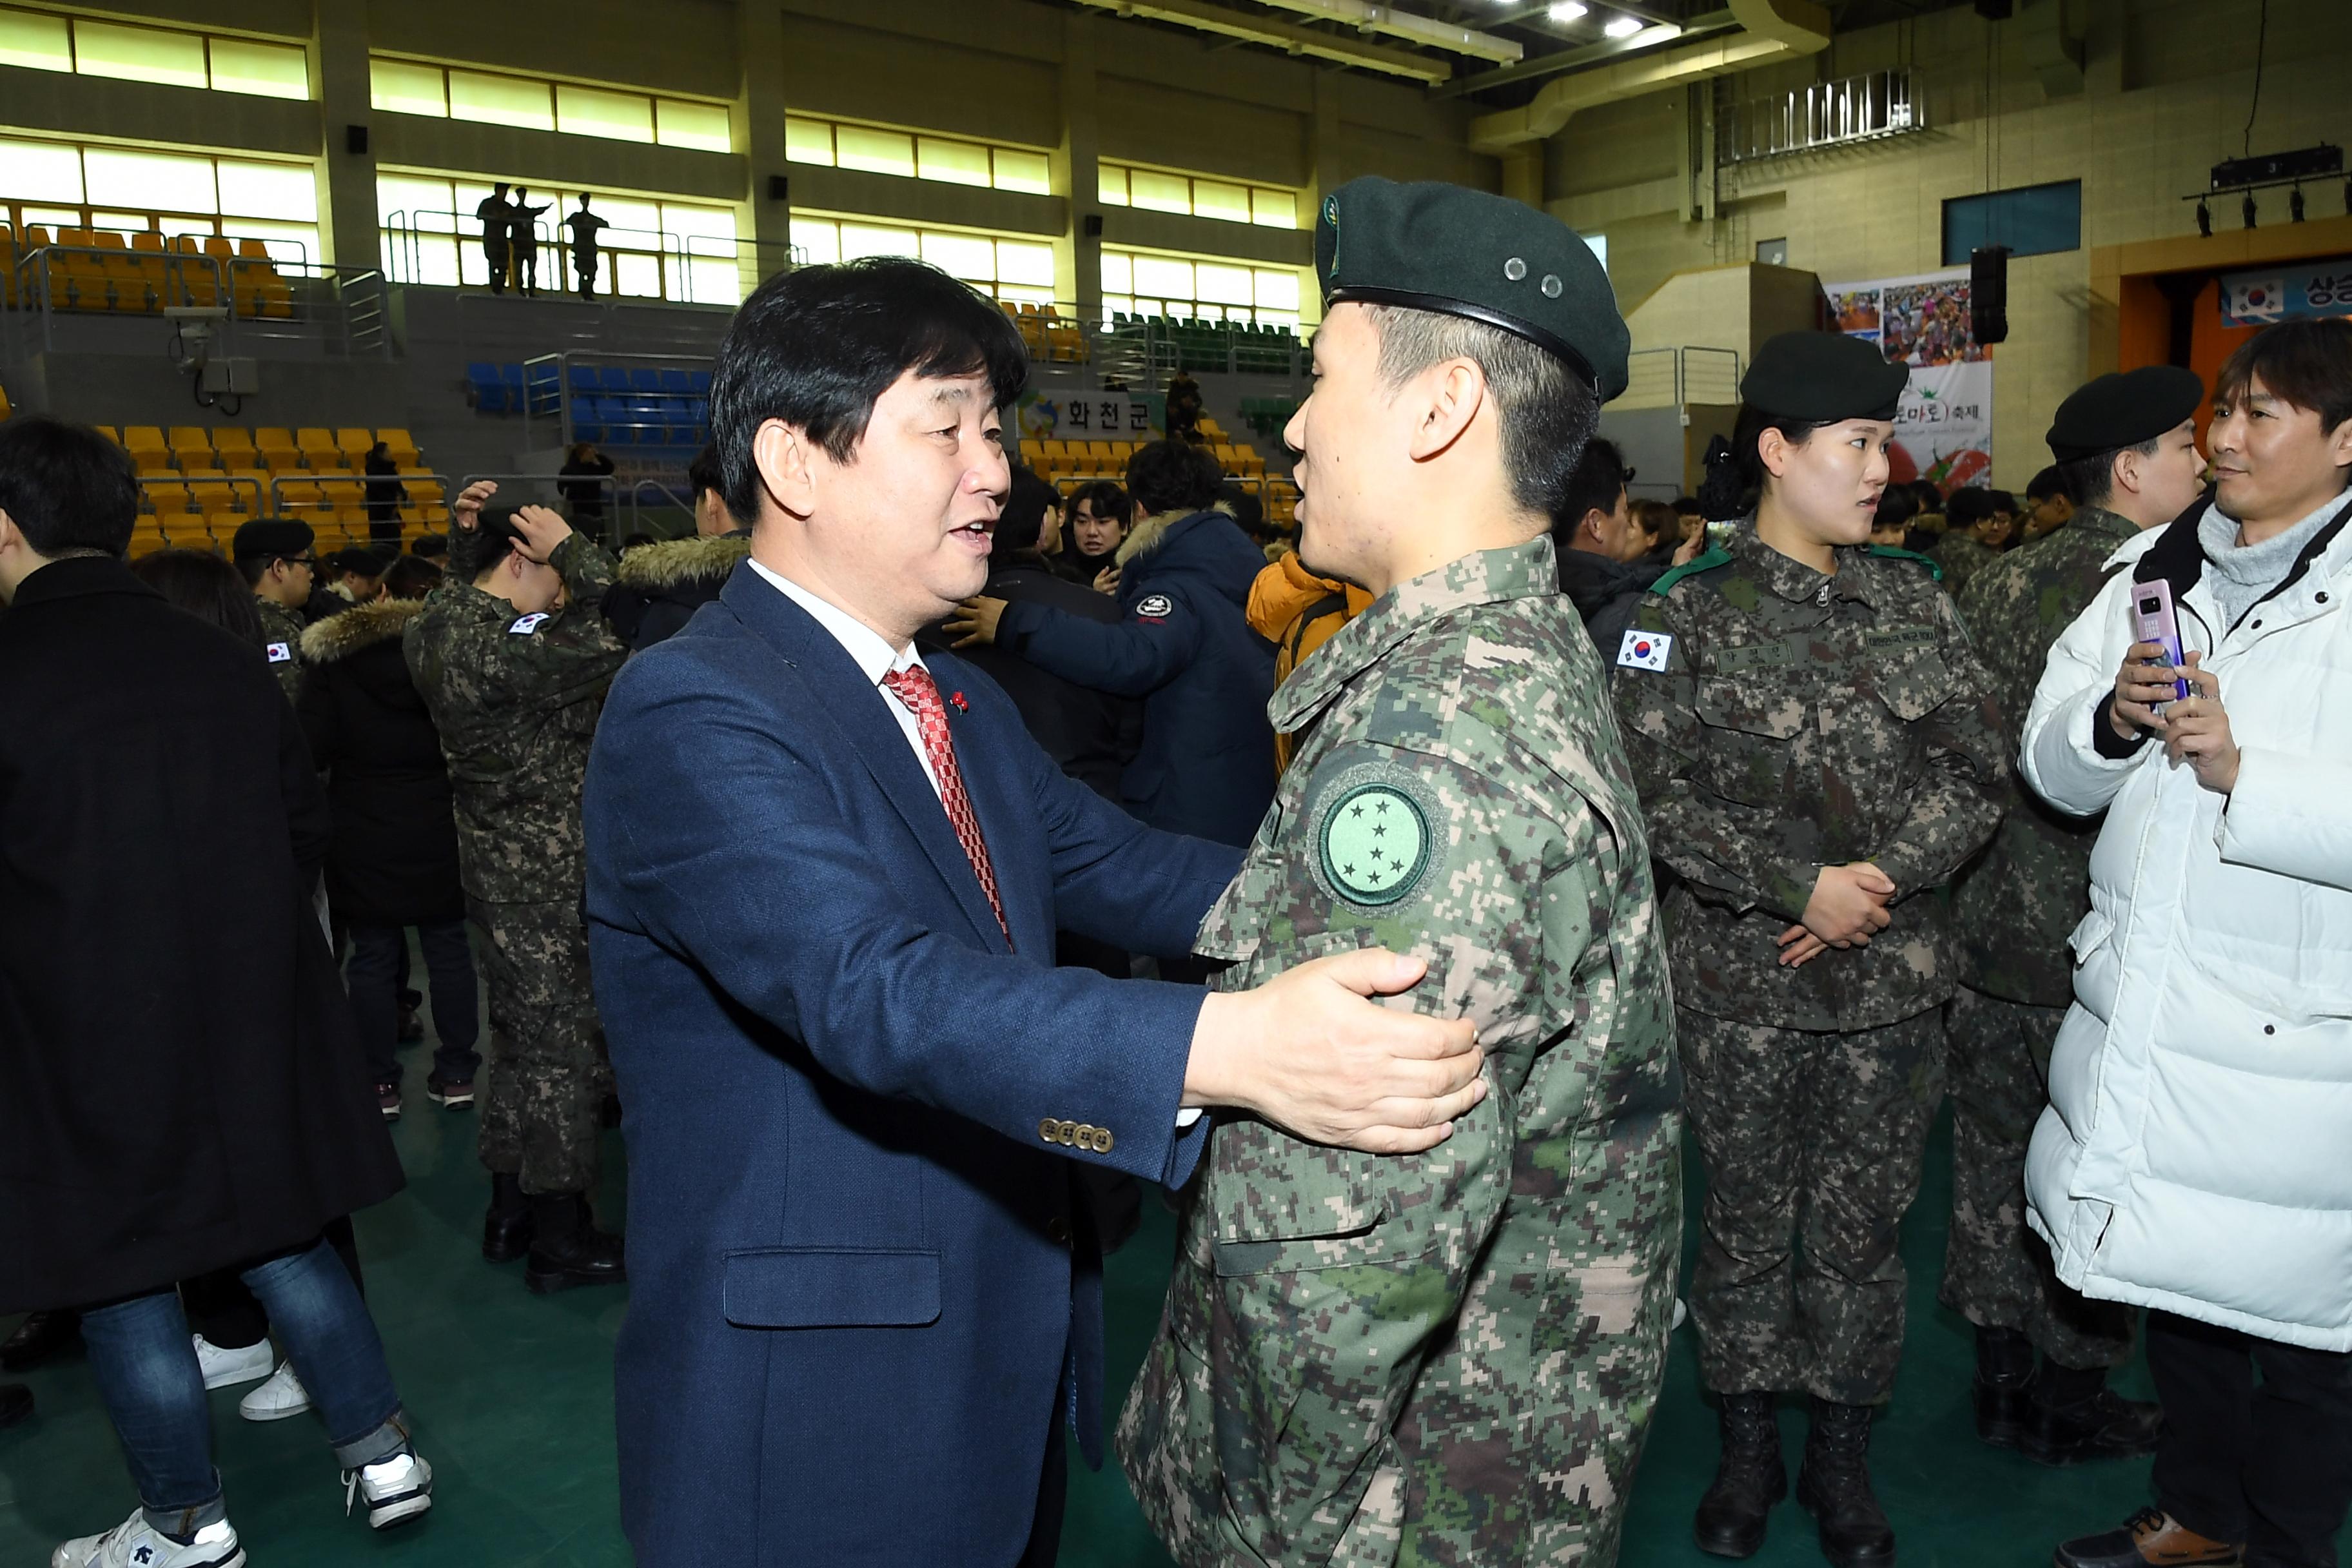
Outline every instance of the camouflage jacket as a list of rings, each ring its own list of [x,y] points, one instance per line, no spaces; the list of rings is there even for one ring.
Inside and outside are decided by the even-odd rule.
[[[607,628],[600,612],[616,565],[610,554],[576,532],[557,547],[550,562],[563,576],[570,603],[552,616],[520,616],[510,603],[453,578],[433,591],[404,633],[404,657],[440,736],[452,780],[463,884],[468,896],[492,902],[573,900],[582,889],[585,867],[580,797],[589,750],[606,689],[629,651]]]
[[[1204,1156],[1162,1322],[1120,1424],[1118,1448],[1146,1517],[1182,1564],[1389,1562],[1419,1531],[1443,1533],[1444,1562],[1517,1562],[1545,1528],[1546,1499],[1576,1495],[1578,1410],[1596,1398],[1593,1371],[1569,1353],[1559,1289],[1594,1231],[1638,1300],[1643,1272],[1622,1258],[1655,1256],[1668,1285],[1678,1223],[1679,1079],[1647,840],[1601,676],[1544,539],[1471,555],[1390,591],[1319,647],[1275,694],[1268,717],[1300,745],[1236,879],[1202,923],[1199,951],[1233,963],[1215,984],[1243,990],[1309,959],[1378,944],[1427,959],[1429,973],[1404,1004],[1478,1022],[1492,1092],[1433,1152],[1385,1158],[1303,1142],[1253,1117],[1221,1119]],[[1412,1398],[1491,1417],[1474,1451],[1400,1452],[1399,1415]],[[1460,1346],[1504,1368],[1495,1387],[1457,1374]]]
[[[1927,552],[1941,569],[1943,587],[1956,598],[1977,574],[2002,558],[2000,553],[1986,546],[1970,534],[1963,532],[1948,532]]]
[[[273,676],[277,678],[289,701],[299,700],[303,666],[299,649],[307,624],[299,612],[257,595],[254,603],[260,620],[263,649]]]
[[[1918,896],[1949,879],[1992,835],[2008,793],[2009,749],[1986,674],[1950,602],[1919,558],[1853,546],[1837,550],[1834,575],[1822,574],[1761,543],[1748,519],[1718,548],[1659,580],[1615,657],[1614,690],[1657,857],[1681,879],[1668,899],[1679,1005],[1710,1016],[1781,1028],[1846,1031],[1896,1023],[1949,997],[1958,963],[1948,912],[1938,898]],[[1872,860],[1896,884],[1894,923],[1867,946],[1831,950],[1795,970],[1779,965],[1778,935],[1800,919],[1822,866]]]
[[[2012,788],[2011,808],[1987,853],[1959,880],[1953,904],[1963,952],[1962,979],[1972,988],[2015,1002],[2063,1008],[2073,1000],[2073,964],[2066,942],[2089,909],[2089,858],[2105,815],[2081,819],[2058,813],[2021,785]],[[2091,602],[2111,574],[2108,563],[2117,549],[2140,535],[2131,521],[2098,508],[2085,508],[2051,534],[2000,557],[1974,578],[1958,600],[1959,612],[1990,671],[2002,712],[2015,724],[2022,721],[2043,670],[2047,650]]]

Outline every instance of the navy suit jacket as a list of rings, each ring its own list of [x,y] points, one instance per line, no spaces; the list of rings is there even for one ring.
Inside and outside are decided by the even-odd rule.
[[[1055,769],[1002,691],[961,660],[932,655],[960,763],[997,876],[1013,950],[887,702],[829,632],[745,564],[678,636],[633,658],[611,689],[587,773],[587,912],[597,997],[627,1119],[631,1300],[615,1353],[623,1521],[641,1566],[1013,1563],[1032,1526],[1050,1421],[1072,1419],[1089,1460],[1099,1463],[1100,1275],[1087,1215],[1073,1200],[1073,1159],[1174,1184],[1188,1174],[1205,1134],[1174,1126],[1202,991],[1051,967],[1057,927],[1151,954],[1181,955],[1238,864],[1234,850],[1147,829]]]

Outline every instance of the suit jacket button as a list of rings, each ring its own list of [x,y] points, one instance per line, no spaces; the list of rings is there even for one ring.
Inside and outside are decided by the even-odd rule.
[[[1094,1135],[1093,1148],[1097,1153],[1107,1154],[1112,1151],[1114,1144],[1113,1135],[1108,1128],[1096,1128]]]
[[[1066,1246],[1070,1244],[1072,1233],[1068,1222],[1058,1215],[1048,1221],[1047,1233],[1052,1239],[1060,1244]]]
[[[1039,1122],[1038,1132],[1041,1140],[1049,1143],[1056,1142],[1057,1121],[1052,1118],[1045,1118]]]

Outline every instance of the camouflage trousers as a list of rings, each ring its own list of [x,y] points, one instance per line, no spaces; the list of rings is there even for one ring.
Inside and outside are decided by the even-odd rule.
[[[1975,1325],[2021,1330],[2051,1360],[2069,1368],[2115,1367],[2128,1360],[2132,1343],[2132,1311],[2121,1303],[2089,1300],[2057,1281],[2047,1246],[2026,1226],[2023,1173],[2031,1133],[2045,1104],[2051,1051],[2067,1009],[2016,1003],[1963,988],[1955,994],[1945,1018],[1954,1116],[1953,1210],[1939,1300]]]
[[[587,942],[576,902],[489,902],[469,899],[469,917],[478,930],[489,1010],[488,1083],[481,1106],[478,1150],[482,1164],[493,1173],[518,1173],[526,1194],[592,1193],[597,1171],[602,1101],[611,1081],[603,1033],[592,994]]]
[[[1927,1136],[1943,1090],[1944,1056],[1940,1008],[1883,1027],[1843,1033],[1774,1029],[1684,1010],[1677,1015],[1690,1119],[1706,1168],[1701,1244],[1689,1291],[1705,1386],[1716,1392],[1804,1392],[1841,1404],[1874,1405],[1890,1394],[1905,1336],[1906,1275],[1897,1249],[1899,1223],[1917,1194]]]

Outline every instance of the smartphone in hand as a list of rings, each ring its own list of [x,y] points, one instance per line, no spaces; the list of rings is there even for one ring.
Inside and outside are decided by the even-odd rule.
[[[2162,662],[2177,670],[2185,667],[2185,658],[2168,581],[2159,579],[2132,584],[2132,617],[2136,641],[2157,644],[2162,650]],[[2185,679],[2175,679],[2176,699],[2186,700],[2191,693],[2191,687]]]

